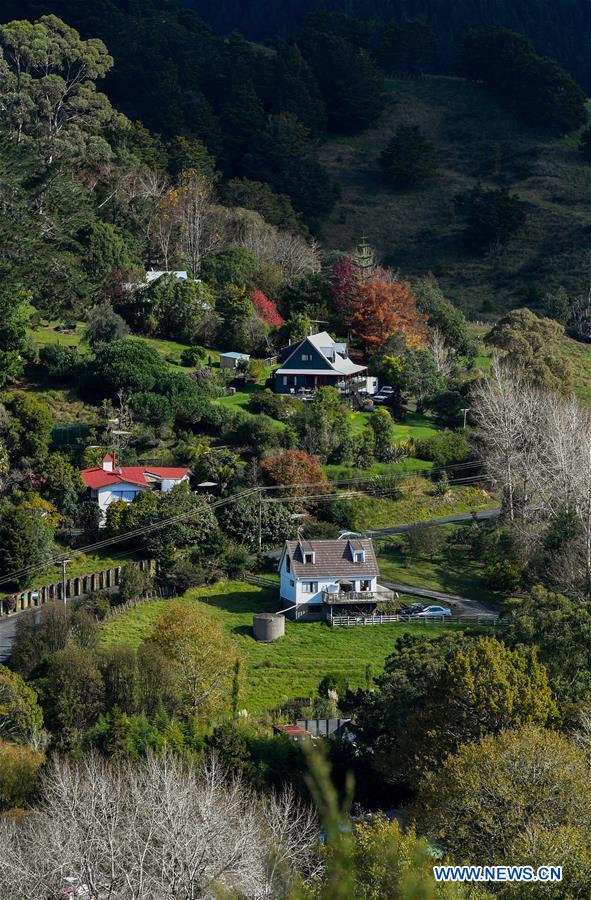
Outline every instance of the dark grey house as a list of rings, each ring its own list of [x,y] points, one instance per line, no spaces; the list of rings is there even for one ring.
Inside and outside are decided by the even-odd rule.
[[[296,393],[303,390],[312,391],[321,386],[333,386],[345,394],[367,387],[367,367],[356,364],[349,359],[345,342],[337,342],[325,331],[305,338],[300,342],[284,348],[280,354],[280,367],[275,373],[275,392],[280,393]]]

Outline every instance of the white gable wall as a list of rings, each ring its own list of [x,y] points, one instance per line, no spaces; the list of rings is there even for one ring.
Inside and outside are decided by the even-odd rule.
[[[377,591],[377,577],[368,577],[355,579],[348,576],[315,577],[313,573],[314,566],[310,566],[311,573],[302,578],[296,578],[293,573],[287,571],[287,554],[285,550],[280,565],[280,597],[290,605],[318,604],[323,602],[322,593],[332,588],[338,588],[339,581],[345,581],[353,586],[353,591],[361,591],[361,581],[370,581],[368,591]]]

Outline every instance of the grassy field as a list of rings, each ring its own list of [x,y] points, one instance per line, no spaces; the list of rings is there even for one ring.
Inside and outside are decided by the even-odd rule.
[[[48,345],[58,343],[68,347],[77,346],[81,343],[85,327],[83,323],[77,323],[75,329],[70,329],[66,331],[56,330],[56,323],[50,323],[46,325],[28,329],[28,336],[34,347],[39,349]]]
[[[75,329],[68,329],[67,331],[57,330],[58,323],[52,322],[44,325],[29,329],[29,337],[34,346],[39,349],[50,344],[58,343],[68,346],[79,346],[82,351],[86,348],[83,342],[85,323],[77,323]],[[174,341],[138,335],[129,335],[130,340],[142,341],[146,343],[168,360],[172,365],[180,365],[180,355],[189,345]],[[211,358],[212,365],[219,365],[220,351],[201,347],[206,359]]]
[[[453,626],[396,624],[367,628],[331,628],[323,623],[286,623],[286,636],[269,645],[256,642],[252,636],[252,615],[257,612],[278,610],[278,595],[274,592],[240,582],[226,582],[189,591],[180,602],[190,604],[206,604],[232,636],[245,663],[245,674],[240,705],[253,713],[260,713],[290,698],[311,696],[326,673],[345,674],[353,688],[365,683],[366,665],[370,665],[374,675],[382,671],[385,658],[393,651],[396,638],[405,633],[433,636]],[[102,642],[106,645],[126,643],[136,647],[148,636],[159,613],[169,601],[162,600],[143,604],[130,611],[124,612],[102,625]]]
[[[331,250],[356,246],[363,234],[375,248],[383,262],[411,277],[433,272],[452,301],[476,316],[527,304],[533,287],[541,297],[548,290],[562,284],[573,294],[588,290],[587,231],[591,209],[591,168],[582,161],[576,143],[542,136],[527,128],[476,85],[457,79],[431,77],[388,81],[390,103],[378,124],[361,135],[331,138],[318,153],[340,187],[342,198],[323,228],[322,238]],[[455,208],[455,196],[479,183],[492,187],[507,187],[526,201],[529,219],[523,231],[499,254],[480,256],[466,252],[462,240],[463,222]],[[379,165],[379,155],[400,123],[418,125],[435,146],[440,176],[417,190],[397,191],[386,188]]]
[[[411,411],[409,411],[401,422],[396,422],[394,427],[395,435],[394,437],[395,441],[399,441],[415,439],[416,440],[429,437],[436,433],[439,429],[432,417]],[[361,432],[372,416],[372,412],[356,412],[351,414],[351,419],[353,430],[358,433]]]
[[[434,491],[433,482],[419,475],[405,477],[400,485],[402,496],[398,499],[393,499],[363,495],[350,499],[340,500],[343,510],[343,527],[347,527],[355,531],[363,531],[384,528],[448,516],[457,513],[464,513],[498,506],[498,501],[486,491],[472,486],[452,487],[445,496],[438,496]]]
[[[488,588],[484,575],[484,564],[482,560],[475,560],[464,546],[453,544],[449,546],[442,542],[456,531],[456,525],[435,526],[440,545],[435,545],[433,554],[424,553],[411,557],[408,550],[408,544],[403,535],[394,536],[390,539],[378,541],[378,560],[382,579],[455,594],[484,602],[503,603],[506,598]]]

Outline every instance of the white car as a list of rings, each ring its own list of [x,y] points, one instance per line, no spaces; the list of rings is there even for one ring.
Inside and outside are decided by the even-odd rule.
[[[425,618],[448,617],[452,615],[451,609],[436,605],[426,607],[413,615],[412,618]]]
[[[379,394],[386,395],[390,395],[395,392],[394,391],[393,387],[387,385],[383,387],[379,390]]]

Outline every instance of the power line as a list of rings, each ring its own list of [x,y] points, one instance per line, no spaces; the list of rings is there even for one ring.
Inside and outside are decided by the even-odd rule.
[[[257,493],[261,498],[263,492],[310,487],[332,487],[341,485],[366,484],[373,484],[381,478],[390,476],[378,474],[358,479],[351,478],[324,482],[306,482],[291,484],[256,486],[240,492],[227,498],[222,498],[207,505],[209,509],[216,509]],[[133,530],[98,541],[77,549],[75,553],[86,554],[119,543],[123,543],[132,539],[200,515],[201,510],[191,510],[163,520],[145,525]],[[354,496],[359,496],[360,491],[350,493],[325,493],[318,495],[305,494],[267,500],[261,502],[294,502],[305,500],[317,502],[338,499],[349,499]],[[60,564],[63,558],[63,554],[40,564],[28,566],[0,577],[0,584],[8,583],[25,575]],[[466,462],[443,467],[434,467],[429,470],[421,469],[392,474],[396,480],[403,480],[418,474],[426,475],[436,471],[458,470],[473,467],[478,463]],[[459,479],[453,483],[472,482],[485,478],[487,476],[476,476],[469,478]],[[386,489],[376,492],[386,496],[396,489]]]

